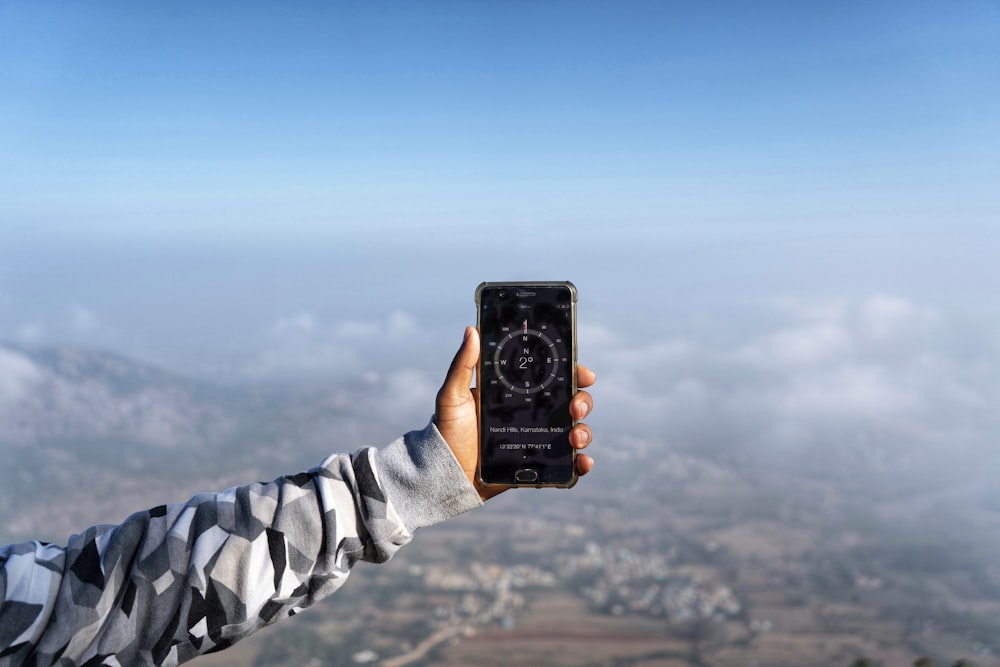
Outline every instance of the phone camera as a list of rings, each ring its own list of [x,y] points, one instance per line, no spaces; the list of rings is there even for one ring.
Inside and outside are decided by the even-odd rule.
[[[505,289],[499,289],[498,294],[499,298],[503,299],[507,298],[509,292]]]

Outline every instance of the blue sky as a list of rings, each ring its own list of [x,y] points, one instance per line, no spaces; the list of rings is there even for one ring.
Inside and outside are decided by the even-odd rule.
[[[705,316],[756,320],[755,306],[778,299],[861,299],[884,292],[917,302],[989,312],[998,283],[994,259],[1000,243],[1000,4],[991,1],[843,3],[510,2],[337,3],[39,2],[5,1],[0,14],[0,341],[97,344],[151,359],[193,367],[241,365],[287,323],[389,322],[394,312],[443,337],[471,318],[471,291],[481,279],[545,277],[576,280],[593,322],[657,336]]]

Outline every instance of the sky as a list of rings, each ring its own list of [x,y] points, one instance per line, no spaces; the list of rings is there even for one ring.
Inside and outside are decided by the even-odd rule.
[[[843,354],[872,311],[928,313],[940,330],[932,337],[947,360],[959,359],[968,336],[989,363],[995,363],[1000,232],[1000,4],[995,1],[842,3],[490,2],[61,2],[0,1],[0,340],[17,345],[98,346],[189,373],[228,378],[349,377],[444,368],[466,324],[473,323],[472,291],[481,280],[572,279],[580,289],[581,359],[632,387],[642,368],[619,368],[635,350],[653,351],[673,341],[697,342],[724,356],[758,347],[785,331],[823,325]]]

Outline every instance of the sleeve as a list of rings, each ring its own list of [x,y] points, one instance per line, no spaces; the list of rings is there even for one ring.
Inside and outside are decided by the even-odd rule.
[[[176,665],[203,653],[221,650],[264,626],[294,614],[339,589],[356,561],[384,562],[412,538],[413,531],[479,506],[482,502],[432,422],[425,430],[410,432],[381,450],[363,449],[352,455],[336,454],[308,472],[192,498],[187,503],[162,506],[134,514],[119,526],[97,526],[71,538],[65,548],[34,542],[0,548],[0,667],[19,665]]]

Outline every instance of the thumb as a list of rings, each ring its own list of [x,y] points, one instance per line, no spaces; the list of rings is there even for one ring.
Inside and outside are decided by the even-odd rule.
[[[438,397],[448,402],[463,401],[467,399],[479,357],[480,343],[478,331],[472,326],[466,328],[462,344],[452,361],[445,380]]]

